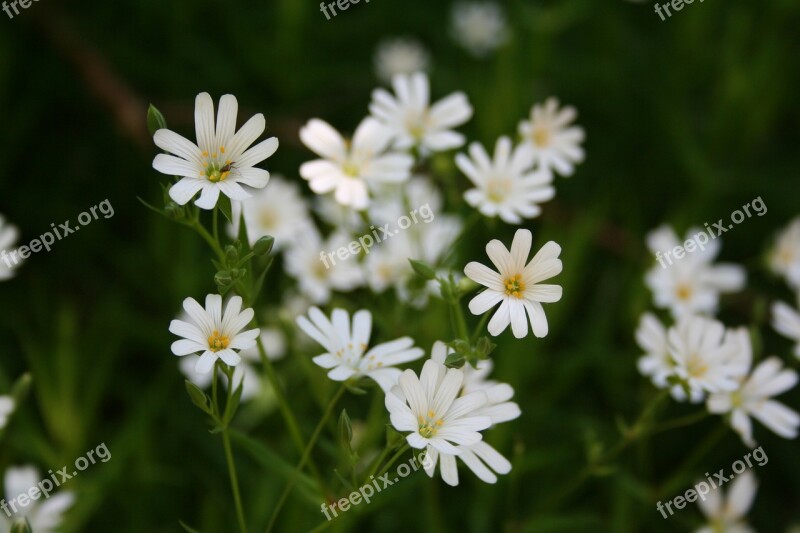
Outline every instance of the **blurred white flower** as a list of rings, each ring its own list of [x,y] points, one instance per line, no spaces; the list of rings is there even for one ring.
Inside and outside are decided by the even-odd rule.
[[[689,391],[688,399],[693,402],[699,402],[708,393],[730,392],[738,388],[740,379],[749,371],[751,361],[749,337],[741,337],[748,334],[743,330],[726,330],[723,324],[713,319],[699,316],[686,316],[681,318],[677,324],[668,330],[668,338],[670,354],[674,363],[674,375],[678,377]],[[682,385],[676,385],[671,388],[672,396],[679,401],[687,400],[686,391]]]
[[[460,2],[454,5],[452,11],[452,34],[455,40],[475,57],[484,57],[506,43],[510,35],[504,12],[499,4],[492,2],[476,2]]]
[[[321,220],[335,228],[337,232],[349,233],[354,235],[364,231],[365,227],[364,221],[359,212],[349,206],[345,206],[339,203],[330,195],[318,195],[314,197],[313,208],[315,213],[319,216]],[[372,206],[376,202],[370,202]]]
[[[789,225],[778,234],[774,247],[771,251],[769,257],[769,266],[773,272],[784,277],[788,284],[795,289],[800,289],[800,216],[790,221]]]
[[[410,155],[398,152],[387,152],[392,138],[392,133],[372,117],[367,117],[360,123],[353,136],[352,143],[345,140],[340,133],[327,123],[319,119],[311,119],[300,131],[300,137],[303,143],[322,158],[301,164],[300,175],[309,182],[310,189],[317,194],[325,194],[333,191],[335,199],[341,204],[357,210],[365,210],[369,205],[369,195],[368,186],[383,183],[397,183],[408,179],[414,160]]]
[[[208,93],[199,93],[195,103],[195,121],[197,145],[169,129],[160,129],[154,133],[154,142],[158,147],[174,155],[158,154],[153,161],[153,168],[162,173],[183,178],[169,189],[169,196],[180,205],[184,205],[202,190],[201,194],[194,204],[203,209],[213,209],[221,192],[236,202],[248,199],[252,195],[242,185],[259,189],[265,187],[269,179],[269,172],[254,167],[275,153],[279,144],[277,138],[272,137],[251,148],[249,147],[265,131],[265,120],[263,114],[257,114],[245,123],[239,131],[235,131],[239,103],[233,95],[225,95],[221,97],[215,126],[213,101]]]
[[[472,416],[489,416],[493,425],[518,418],[521,414],[518,404],[510,401],[515,391],[510,385],[486,379],[494,366],[491,360],[481,360],[476,369],[466,363],[462,369],[464,380],[459,396],[460,397],[479,391],[485,392],[488,404],[472,412]],[[482,481],[492,484],[498,480],[496,474],[508,474],[511,470],[510,462],[485,441],[481,440],[475,444],[458,446],[460,452],[458,456]],[[453,457],[443,456],[440,470],[443,480],[453,486],[458,485],[458,476]],[[431,352],[431,359],[443,365],[447,355],[452,352],[442,341],[436,341]],[[429,446],[427,450],[426,473],[430,476],[434,476],[439,454],[434,447]]]
[[[506,223],[519,225],[526,219],[537,217],[541,212],[540,203],[550,200],[555,196],[555,190],[552,184],[552,176],[549,172],[533,170],[534,152],[526,145],[519,145],[512,150],[512,141],[504,136],[497,139],[493,161],[480,143],[471,143],[469,147],[470,157],[462,153],[457,154],[455,161],[458,167],[469,179],[475,187],[466,191],[463,196],[469,205],[476,208],[487,217],[499,217]]]
[[[797,310],[782,302],[774,302],[772,308],[772,325],[777,332],[795,342],[794,353],[795,357],[800,358],[800,314]]]
[[[311,222],[307,206],[296,183],[288,181],[279,176],[273,176],[268,187],[256,193],[252,199],[246,202],[233,202],[233,213],[234,223],[229,225],[229,234],[235,239],[238,235],[240,215],[243,211],[247,229],[248,240],[252,246],[257,240],[266,235],[270,235],[275,239],[274,250],[278,251],[292,245],[296,238],[301,237]]]
[[[2,395],[0,398],[0,431],[7,425],[9,418],[13,412],[15,408],[15,403],[12,397],[7,395]]]
[[[374,63],[377,75],[382,81],[390,82],[395,75],[409,75],[416,72],[424,72],[428,70],[429,56],[425,48],[417,40],[405,38],[386,39],[378,44],[374,57]]]
[[[458,397],[465,376],[461,370],[446,368],[440,363],[428,358],[418,378],[413,370],[404,370],[398,381],[398,385],[386,394],[385,401],[392,425],[400,432],[407,433],[406,439],[411,448],[434,450],[440,455],[443,480],[450,484],[458,483],[455,456],[462,454],[458,447],[474,445],[482,439],[481,431],[493,424],[489,416],[474,416],[473,412],[485,406],[488,400],[485,392],[479,391]]]
[[[345,260],[338,260],[336,252],[339,248],[346,247],[352,241],[349,235],[339,232],[332,233],[324,242],[315,227],[312,226],[304,232],[302,239],[297,239],[292,247],[288,249],[285,255],[285,268],[287,273],[297,281],[301,292],[315,304],[326,304],[330,299],[332,290],[348,292],[364,285],[364,277],[356,257],[351,257]],[[333,258],[326,256],[327,253],[333,253]]]
[[[29,505],[25,506],[17,505],[17,511],[12,513],[10,518],[6,512],[0,512],[0,532],[7,533],[16,521],[28,519],[31,531],[38,533],[53,533],[60,530],[64,515],[73,505],[75,501],[75,496],[73,492],[63,490],[47,498],[31,499]],[[42,478],[38,469],[32,466],[9,466],[6,471],[4,477],[6,501],[18,500],[20,495],[27,494],[30,489],[37,487]]]
[[[744,287],[746,276],[744,268],[738,265],[725,263],[712,264],[720,250],[721,242],[718,238],[707,242],[704,250],[698,248],[679,259],[663,267],[657,262],[647,273],[645,279],[647,285],[653,293],[655,306],[661,308],[669,308],[675,318],[688,314],[697,313],[712,314],[716,312],[720,294],[738,291]],[[671,227],[664,225],[650,232],[647,237],[647,246],[653,254],[661,254],[683,245]],[[686,238],[690,238],[701,230],[690,229]]]
[[[639,359],[637,363],[638,370],[642,375],[650,377],[654,385],[659,388],[664,388],[668,386],[667,378],[674,374],[674,363],[670,354],[667,336],[667,330],[653,313],[645,313],[641,316],[636,335],[637,344],[646,352]]]
[[[754,529],[749,526],[744,519],[752,505],[758,488],[758,484],[753,473],[747,470],[732,481],[725,498],[722,493],[723,489],[719,488],[710,492],[704,499],[697,499],[699,508],[708,521],[707,525],[697,530],[696,533],[755,533]]]
[[[169,331],[184,338],[173,343],[171,348],[174,355],[181,356],[202,352],[196,363],[195,370],[199,373],[208,373],[219,359],[229,366],[236,366],[242,360],[237,351],[250,348],[254,345],[259,334],[259,328],[243,331],[254,317],[254,311],[249,308],[241,311],[242,298],[238,296],[231,297],[222,315],[222,297],[217,294],[210,294],[206,296],[205,309],[193,298],[186,298],[182,304],[191,321],[173,320],[170,325]]]
[[[752,423],[749,417],[755,418],[774,432],[784,438],[793,439],[797,437],[800,417],[797,412],[770,398],[788,391],[797,384],[798,376],[794,370],[786,369],[780,359],[773,356],[761,362],[736,390],[712,395],[707,399],[707,407],[710,412],[716,414],[730,413],[730,424],[747,446],[754,447],[755,443],[752,434]]]
[[[17,254],[12,257],[7,253],[15,250],[13,248],[20,234],[15,226],[7,223],[4,217],[0,214],[0,253],[2,253],[0,260],[0,281],[6,280],[12,278],[15,274],[14,270],[23,259]]]
[[[585,155],[581,145],[585,137],[584,130],[580,127],[571,125],[577,116],[577,110],[571,106],[567,106],[559,110],[559,103],[557,99],[551,97],[542,105],[536,105],[532,107],[529,120],[520,122],[518,130],[520,134],[534,151],[534,162],[538,169],[550,172],[554,171],[565,178],[573,174],[575,165],[583,162]]]
[[[468,263],[464,271],[466,276],[479,284],[483,285],[487,288],[469,302],[469,310],[476,315],[483,314],[500,302],[501,305],[488,323],[488,330],[491,335],[496,336],[503,332],[510,323],[515,338],[524,338],[528,333],[528,318],[535,337],[545,337],[548,332],[548,326],[542,303],[550,303],[560,301],[562,294],[562,286],[539,283],[560,274],[563,265],[558,257],[562,248],[552,240],[545,244],[526,265],[526,262],[531,249],[532,235],[528,229],[518,229],[515,234],[510,251],[498,240],[491,240],[486,247],[486,253],[499,272],[493,271],[485,265],[475,262]]]
[[[442,151],[460,147],[465,143],[464,136],[452,129],[465,123],[472,117],[473,110],[465,94],[461,92],[454,93],[431,105],[429,81],[428,76],[420,71],[410,75],[398,75],[393,78],[394,95],[381,88],[373,90],[370,114],[390,131],[395,148],[405,150],[418,147],[423,155],[438,151]]]
[[[309,319],[302,315],[296,319],[300,328],[324,348],[326,352],[313,358],[314,362],[322,368],[329,369],[328,377],[335,381],[342,381],[363,376],[373,379],[385,393],[396,385],[401,372],[395,365],[409,362],[421,358],[425,352],[421,349],[413,346],[414,342],[409,336],[369,347],[372,325],[372,314],[366,310],[360,310],[353,315],[351,330],[350,315],[344,309],[334,309],[330,320],[315,306],[309,310]]]

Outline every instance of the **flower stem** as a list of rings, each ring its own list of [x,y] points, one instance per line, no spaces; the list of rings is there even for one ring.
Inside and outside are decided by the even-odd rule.
[[[339,400],[346,390],[346,384],[343,383],[328,403],[327,407],[322,417],[304,450],[300,461],[294,470],[274,510],[268,526],[266,530],[269,533],[273,528],[281,510],[299,474],[302,470],[309,458],[315,444]]]
[[[409,444],[406,442],[388,462],[384,466],[377,475],[380,476],[387,472],[392,465],[410,448]]]
[[[471,340],[471,344],[474,344],[483,331],[489,318],[492,313],[486,312],[482,316],[478,325],[474,331],[472,336],[470,340]]]
[[[247,533],[246,524],[239,490],[237,474],[235,464],[232,454],[228,429],[227,427],[222,430],[222,436],[233,494],[239,528],[242,533]],[[232,390],[230,383],[228,388]]]
[[[470,337],[469,335],[465,317],[458,298],[454,298],[451,302],[451,311],[456,335],[463,340],[468,341]]]

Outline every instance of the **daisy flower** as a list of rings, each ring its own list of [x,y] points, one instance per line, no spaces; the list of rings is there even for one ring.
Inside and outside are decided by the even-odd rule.
[[[503,11],[499,4],[492,2],[459,2],[453,6],[451,18],[452,27],[451,32],[455,40],[463,47],[474,56],[479,58],[484,57],[507,42],[509,35],[506,19]]]
[[[721,243],[719,238],[706,243],[704,250],[698,249],[669,264],[656,263],[646,275],[645,282],[653,294],[656,307],[670,309],[674,317],[695,313],[712,314],[716,312],[720,294],[739,291],[744,287],[746,276],[744,268],[738,265],[724,263],[712,264],[720,251]],[[657,258],[683,244],[678,238],[673,229],[667,226],[662,226],[647,235],[647,246]],[[700,230],[692,229],[687,234],[687,239],[692,239]]]
[[[730,414],[730,424],[748,447],[755,447],[755,442],[753,438],[751,417],[756,419],[780,436],[789,439],[796,439],[800,422],[800,415],[795,411],[776,401],[771,398],[787,391],[797,385],[798,375],[794,370],[786,369],[780,359],[774,356],[768,358],[755,367],[749,377],[741,383],[740,387],[733,391],[711,395],[707,401],[708,411],[715,414]]]
[[[636,335],[636,339],[638,346],[646,352],[640,357],[637,363],[638,370],[642,375],[650,377],[654,385],[659,388],[664,388],[668,386],[667,378],[674,374],[674,363],[670,354],[667,336],[667,330],[653,313],[645,313],[641,316]]]
[[[789,284],[796,289],[800,289],[800,216],[791,221],[789,225],[777,236],[776,243],[769,256],[769,266],[773,272],[784,277]]]
[[[372,325],[372,314],[366,310],[360,310],[353,315],[352,326],[347,311],[340,309],[333,309],[330,321],[316,306],[309,309],[309,319],[304,316],[297,317],[297,324],[306,334],[322,346],[326,352],[313,358],[314,363],[325,369],[330,369],[327,376],[334,381],[343,381],[364,376],[373,379],[385,393],[396,385],[401,371],[393,366],[415,360],[423,356],[423,350],[413,346],[414,341],[407,336],[369,348]]]
[[[370,114],[388,129],[397,149],[407,150],[417,146],[424,156],[432,152],[448,150],[462,146],[465,141],[464,136],[452,129],[465,123],[472,117],[473,110],[465,94],[461,92],[454,93],[431,105],[429,81],[428,76],[420,71],[410,75],[398,75],[393,78],[394,95],[381,88],[373,90]]]
[[[758,489],[758,483],[753,473],[747,470],[732,481],[727,494],[723,496],[724,489],[713,490],[703,499],[697,499],[699,508],[708,521],[707,525],[697,530],[696,533],[716,533],[720,532],[741,533],[756,533],[746,522],[745,517],[752,505]]]
[[[64,513],[72,507],[75,501],[75,496],[73,491],[61,491],[46,498],[31,500],[28,506],[18,505],[10,517],[6,512],[0,513],[0,531],[9,531],[16,522],[27,520],[30,525],[30,530],[39,533],[53,533],[60,531]],[[30,489],[37,486],[42,479],[40,472],[33,466],[11,467],[6,470],[4,478],[6,501],[16,500],[18,503],[20,495],[27,495]]]
[[[396,387],[386,394],[385,401],[392,425],[399,431],[407,434],[406,439],[411,448],[422,449],[430,446],[441,454],[442,468],[448,471],[455,469],[455,456],[460,454],[459,445],[473,445],[482,439],[481,431],[493,424],[489,416],[472,416],[473,412],[485,406],[488,400],[485,392],[481,391],[458,397],[464,378],[463,371],[449,368],[429,358],[425,363],[419,377],[410,369],[405,370],[400,376]]]
[[[7,425],[9,418],[13,412],[15,407],[15,403],[12,397],[7,395],[2,395],[0,398],[0,431]]]
[[[7,224],[4,217],[0,214],[0,250],[2,250],[0,265],[0,281],[6,280],[12,278],[15,274],[14,269],[22,259],[19,255],[14,255],[13,258],[7,254],[7,250],[13,248],[18,238],[18,230],[14,225]]]
[[[304,144],[322,158],[301,164],[300,175],[309,182],[310,189],[317,194],[325,194],[333,191],[335,199],[341,204],[357,210],[365,210],[369,205],[369,197],[368,186],[383,183],[395,183],[408,180],[414,160],[410,155],[398,152],[387,151],[391,141],[392,133],[373,118],[368,117],[360,123],[353,136],[352,142],[348,142],[329,124],[319,119],[311,119],[300,131],[300,138]]]
[[[521,413],[518,405],[510,401],[514,393],[513,388],[506,384],[487,379],[493,367],[492,360],[481,360],[475,369],[467,364],[462,369],[464,379],[459,398],[480,390],[487,395],[487,404],[471,413],[472,416],[489,416],[493,425],[518,418]],[[481,440],[475,444],[458,446],[460,453],[457,457],[484,482],[492,484],[497,482],[497,474],[507,475],[511,470],[511,464],[506,458],[485,441]],[[443,480],[451,486],[458,486],[458,475],[454,456],[443,455],[440,469]],[[434,344],[431,354],[431,359],[443,365],[447,354],[453,352],[443,342],[438,341]],[[431,478],[435,473],[439,452],[430,445],[427,450],[426,472]]]
[[[194,204],[203,209],[214,209],[220,193],[235,201],[242,201],[252,196],[241,185],[259,189],[265,187],[269,179],[269,172],[254,167],[271,156],[278,148],[278,140],[274,137],[265,140],[255,146],[249,147],[265,131],[265,120],[262,114],[255,115],[243,125],[241,129],[235,132],[238,103],[233,95],[222,95],[215,125],[213,101],[208,93],[200,93],[195,100],[195,122],[197,145],[169,129],[160,129],[154,133],[154,142],[159,148],[174,155],[158,154],[153,161],[153,168],[161,173],[183,177],[169,189],[169,196],[179,205],[184,205],[200,191],[200,197]]]
[[[777,332],[795,342],[794,353],[795,357],[800,358],[800,314],[797,310],[782,302],[775,302],[772,307],[772,325]]]
[[[537,217],[541,212],[540,203],[550,200],[555,196],[555,190],[552,186],[552,174],[542,171],[533,171],[534,153],[527,145],[520,145],[512,149],[512,141],[507,137],[500,137],[495,145],[494,160],[490,159],[483,146],[478,143],[472,143],[469,148],[471,158],[461,153],[457,155],[455,161],[460,170],[467,176],[475,187],[465,192],[464,197],[469,205],[476,208],[487,217],[499,217],[505,222],[511,224],[520,224],[526,219]]]
[[[515,234],[510,251],[498,240],[491,240],[486,247],[486,253],[499,272],[493,270],[482,264],[473,261],[464,268],[465,276],[486,287],[484,291],[472,299],[469,304],[470,311],[475,315],[483,314],[500,302],[500,306],[489,322],[488,330],[491,335],[496,336],[503,332],[510,323],[515,338],[524,338],[528,333],[528,318],[535,336],[541,338],[548,334],[548,325],[542,304],[560,301],[562,294],[562,286],[539,283],[560,274],[563,265],[558,257],[562,248],[552,240],[545,244],[526,265],[532,242],[532,233],[526,229],[518,229]]]
[[[554,98],[549,98],[544,105],[533,105],[529,120],[520,122],[518,130],[520,134],[534,150],[534,161],[538,168],[549,172],[553,171],[566,178],[573,174],[575,165],[581,163],[584,159],[585,155],[581,145],[585,137],[584,131],[581,127],[569,125],[577,118],[577,112],[574,107],[568,106],[559,110],[559,101]]]
[[[348,246],[352,239],[347,233],[335,232],[323,241],[316,227],[312,225],[303,234],[302,238],[296,239],[285,255],[285,268],[287,273],[297,281],[301,293],[317,304],[325,304],[330,300],[332,291],[348,292],[364,285],[364,277],[355,256],[340,261],[335,252],[340,248]],[[332,257],[325,254],[332,253]]]
[[[749,369],[749,348],[744,346],[739,329],[726,331],[724,326],[716,320],[698,316],[688,316],[680,319],[676,326],[669,329],[668,338],[670,354],[673,360],[675,374],[689,390],[688,399],[693,402],[699,402],[706,393],[730,392],[738,388],[740,379]],[[672,387],[672,396],[679,401],[685,401],[687,396],[683,386]]]
[[[239,214],[243,212],[247,230],[248,240],[252,246],[257,240],[266,235],[270,235],[275,238],[274,250],[279,251],[292,244],[295,239],[303,233],[311,222],[307,206],[296,183],[284,179],[278,176],[273,176],[268,187],[258,192],[250,201],[233,204],[233,212],[234,224],[229,225],[229,233],[234,238],[238,236]]]
[[[424,47],[416,40],[404,38],[396,38],[389,40],[384,40],[378,45],[374,57],[374,63],[377,75],[383,81],[390,82],[394,76],[399,74],[408,75],[417,72],[428,71],[429,57]]]
[[[230,297],[223,315],[222,310],[222,296],[215,294],[210,294],[206,296],[205,309],[193,298],[186,298],[182,304],[191,321],[173,320],[169,328],[170,332],[184,338],[173,343],[171,348],[174,355],[181,356],[203,352],[195,364],[195,370],[200,373],[208,373],[214,366],[218,358],[231,367],[240,363],[241,359],[237,351],[253,347],[260,332],[257,328],[245,331],[241,331],[251,322],[255,312],[249,308],[241,311],[242,298],[238,296]]]

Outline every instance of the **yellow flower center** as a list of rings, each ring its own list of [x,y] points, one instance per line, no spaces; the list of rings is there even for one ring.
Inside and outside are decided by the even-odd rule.
[[[534,128],[534,129],[531,135],[534,144],[540,147],[545,147],[549,145],[551,140],[551,135],[548,129],[542,126]]]
[[[521,275],[517,274],[511,278],[507,278],[504,282],[506,290],[506,294],[513,296],[517,298],[522,298],[522,295],[526,287]]]
[[[208,339],[209,348],[211,351],[216,352],[225,349],[229,346],[230,342],[229,337],[220,334],[218,330],[214,330],[212,334]]]
[[[492,202],[499,203],[504,201],[511,191],[511,180],[504,178],[493,178],[488,181],[487,188],[487,196]]]
[[[218,160],[218,155],[225,154],[225,147],[221,146],[219,149],[220,154],[214,153],[211,154],[207,151],[203,151],[202,155],[205,159],[205,171],[201,171],[200,175],[205,177],[211,182],[216,183],[225,180],[231,172],[233,163],[229,159],[224,161],[224,163]]]
[[[344,174],[350,177],[356,177],[359,175],[360,171],[359,167],[352,163],[348,162],[343,165],[342,170]]]
[[[685,301],[690,299],[692,295],[692,289],[690,285],[684,284],[679,284],[676,290],[676,295],[678,299]]]
[[[688,358],[686,366],[686,371],[691,377],[700,378],[708,371],[708,367],[702,357],[701,357],[696,354],[694,354]]]
[[[441,418],[437,419],[433,410],[428,410],[427,417],[419,416],[419,434],[425,438],[430,438],[436,435],[440,426],[444,423]]]

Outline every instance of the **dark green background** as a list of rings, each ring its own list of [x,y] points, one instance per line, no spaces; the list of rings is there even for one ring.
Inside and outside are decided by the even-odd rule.
[[[316,115],[349,132],[365,114],[375,80],[371,58],[377,42],[388,36],[409,35],[420,39],[431,52],[433,97],[464,89],[476,109],[474,119],[463,129],[470,139],[492,144],[499,134],[513,134],[532,104],[552,95],[579,108],[588,157],[572,179],[557,179],[557,198],[532,225],[537,246],[554,239],[564,247],[563,301],[546,307],[552,331],[547,339],[516,341],[506,331],[495,354],[498,377],[515,386],[523,417],[491,432],[489,440],[514,463],[514,471],[495,486],[483,485],[463,466],[457,490],[421,475],[407,479],[360,512],[349,511],[333,531],[681,531],[701,523],[698,509],[688,508],[665,522],[654,504],[680,494],[705,472],[726,468],[747,451],[732,430],[704,452],[692,455],[721,422],[716,416],[692,428],[670,432],[627,451],[614,474],[591,481],[552,506],[545,501],[582,470],[589,433],[609,445],[617,440],[616,417],[632,420],[655,389],[636,372],[633,333],[639,314],[651,305],[642,278],[650,262],[643,243],[645,233],[665,220],[684,228],[715,221],[760,195],[768,215],[747,220],[725,236],[722,258],[749,266],[748,290],[723,300],[722,318],[730,325],[758,323],[766,349],[790,361],[790,343],[770,332],[763,309],[771,299],[792,299],[784,285],[766,273],[761,257],[775,231],[797,213],[798,67],[800,8],[795,0],[696,2],[663,23],[651,5],[608,0],[513,1],[505,4],[514,34],[511,43],[488,60],[476,61],[451,42],[447,28],[450,1],[371,0],[327,21],[313,0],[252,1],[158,0],[91,2],[40,0],[11,21],[0,12],[0,92],[3,110],[0,212],[22,230],[21,244],[108,198],[117,212],[29,259],[14,280],[0,284],[0,392],[27,368],[34,373],[34,390],[0,443],[0,466],[32,462],[44,470],[65,464],[105,441],[112,461],[89,468],[68,486],[80,494],[66,531],[177,531],[180,519],[203,531],[232,531],[235,520],[221,445],[186,396],[166,328],[184,298],[214,291],[209,254],[196,236],[146,210],[135,197],[157,202],[163,177],[150,168],[155,151],[144,126],[144,107],[151,101],[165,113],[172,129],[192,138],[192,104],[198,91],[238,96],[241,119],[261,111],[282,145],[267,167],[296,180],[298,165],[313,156],[298,143],[297,130]],[[784,531],[796,518],[800,472],[797,443],[780,439],[756,423],[756,434],[771,460],[756,472],[762,482],[750,520],[759,531]],[[316,401],[330,392],[324,374],[292,356],[277,366],[308,436],[321,413]],[[284,480],[237,449],[246,509],[252,530],[263,530]],[[409,320],[386,314],[377,339],[410,334],[426,349],[446,326],[446,311],[436,305]],[[298,459],[279,415],[273,412],[256,423],[251,434],[293,463]],[[514,228],[482,222],[460,252],[458,265],[485,258],[482,244],[495,236],[509,243]],[[281,531],[304,531],[320,522],[322,514],[298,498],[283,512]],[[395,307],[391,295],[377,300],[361,293],[341,301],[351,309],[364,304],[378,314]],[[274,307],[293,286],[283,277],[271,281],[264,300]],[[345,404],[354,420],[365,416],[369,397],[348,397]],[[333,445],[327,437],[315,459],[331,474]],[[689,406],[671,404],[666,417],[693,412]],[[798,409],[800,393],[793,391],[781,399]]]

